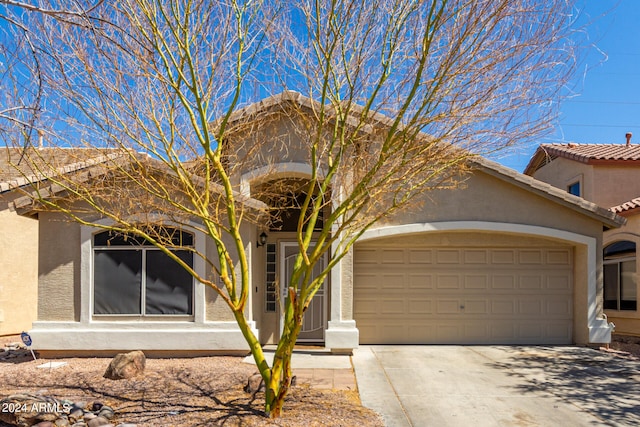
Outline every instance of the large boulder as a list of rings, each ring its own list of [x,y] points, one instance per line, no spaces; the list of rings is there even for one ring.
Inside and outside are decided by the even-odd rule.
[[[145,368],[146,358],[142,351],[133,351],[133,352],[117,354],[113,359],[109,365],[103,376],[106,378],[114,380],[126,379],[134,377],[143,373]]]

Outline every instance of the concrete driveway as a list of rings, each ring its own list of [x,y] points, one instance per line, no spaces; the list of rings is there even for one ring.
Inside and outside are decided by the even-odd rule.
[[[473,426],[636,426],[640,425],[640,361],[625,359],[615,355],[586,348],[568,347],[448,346],[361,346],[352,357],[361,398],[364,405],[382,414],[387,426]]]

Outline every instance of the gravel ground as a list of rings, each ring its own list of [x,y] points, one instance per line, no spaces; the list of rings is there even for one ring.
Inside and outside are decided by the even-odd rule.
[[[628,355],[633,357],[640,358],[640,337],[626,336],[613,334],[612,341],[609,347],[611,349],[625,353],[628,353]]]
[[[249,376],[256,372],[254,366],[243,363],[241,357],[210,357],[171,359],[148,359],[144,375],[128,380],[112,381],[102,377],[111,359],[107,358],[71,358],[54,360],[68,362],[65,366],[52,369],[36,367],[48,361],[43,359],[34,361],[26,350],[24,355],[9,362],[0,363],[0,399],[15,393],[37,393],[51,397],[89,404],[99,401],[115,409],[116,417],[112,423],[135,423],[139,426],[173,426],[177,427],[218,426],[384,426],[376,413],[361,406],[357,391],[319,391],[302,384],[293,388],[286,402],[284,416],[276,421],[265,418],[263,413],[264,398],[262,392],[253,397],[242,390]],[[0,427],[8,426],[0,421]]]

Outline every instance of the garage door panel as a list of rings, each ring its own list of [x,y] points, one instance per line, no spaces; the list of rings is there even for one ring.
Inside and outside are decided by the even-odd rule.
[[[551,265],[570,266],[571,264],[571,251],[567,249],[565,250],[550,250],[546,252],[547,256],[546,262]]]
[[[413,249],[409,249],[408,252],[408,260],[409,264],[431,264],[433,261],[433,250]]]
[[[408,304],[408,313],[412,315],[420,315],[433,314],[433,301],[429,299],[411,299]]]
[[[572,287],[571,281],[571,277],[568,273],[563,275],[553,276],[546,276],[547,283],[546,288],[551,291],[570,292]]]
[[[490,280],[490,274],[470,274],[464,276],[464,288],[471,290],[483,290],[488,289],[488,284]]]
[[[516,252],[513,250],[507,250],[502,249],[498,250],[491,250],[491,263],[499,265],[511,265],[515,263],[516,256]]]
[[[487,250],[473,249],[475,250],[465,250],[463,253],[464,260],[464,264],[471,265],[479,264],[483,265],[488,263],[489,255],[489,251]]]
[[[437,314],[458,314],[461,303],[461,300],[449,299],[438,299],[436,303],[437,311],[436,309]]]
[[[493,274],[491,280],[491,288],[494,289],[511,290],[516,288],[517,278],[516,274],[503,275]]]
[[[545,314],[543,311],[543,306],[544,304],[542,300],[538,298],[530,298],[525,300],[518,300],[518,307],[519,309],[518,314],[526,316],[541,316]]]
[[[490,301],[486,299],[466,299],[463,304],[464,308],[464,314],[482,314],[484,315],[489,314]]]
[[[419,274],[408,274],[408,287],[411,291],[419,289],[433,289],[433,279],[431,274],[423,274],[417,273]]]
[[[405,257],[406,251],[402,250],[396,250],[386,249],[379,252],[380,260],[381,264],[405,264]]]
[[[442,274],[438,274],[436,277],[436,288],[441,289],[454,290],[461,289],[461,277],[458,275],[448,274],[446,275]]]
[[[461,261],[461,250],[444,250],[440,249],[436,251],[436,263],[439,264],[451,265],[452,264],[459,264]]]
[[[520,275],[518,283],[518,288],[524,290],[539,290],[543,289],[543,277],[536,275]]]
[[[571,248],[390,248],[366,248],[362,259],[360,248],[356,249],[354,260],[354,317],[360,330],[361,342],[373,344],[408,344],[431,343],[452,344],[533,344],[537,343],[566,344],[572,341],[572,296],[573,280]]]
[[[404,304],[408,302],[404,299],[396,299],[390,298],[385,301],[385,303],[381,305],[381,311],[380,309],[381,314],[385,314],[398,315],[402,316],[407,310],[406,304]]]

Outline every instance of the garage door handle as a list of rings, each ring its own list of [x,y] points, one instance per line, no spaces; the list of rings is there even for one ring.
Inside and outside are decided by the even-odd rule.
[[[464,305],[460,305],[460,309],[465,309],[465,306]]]

